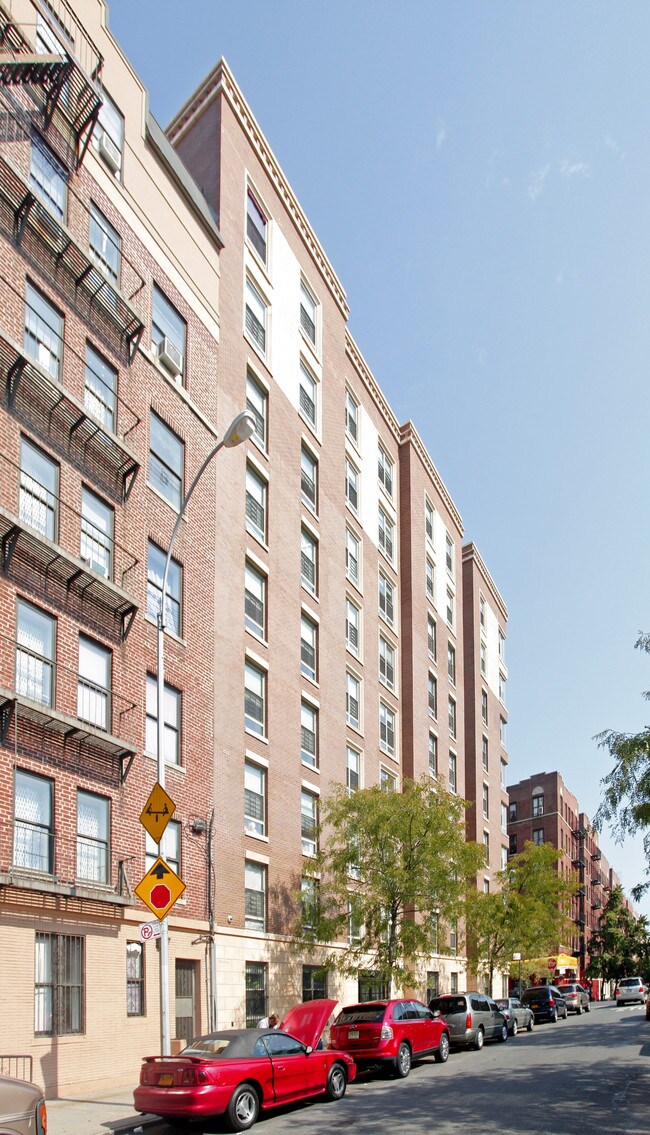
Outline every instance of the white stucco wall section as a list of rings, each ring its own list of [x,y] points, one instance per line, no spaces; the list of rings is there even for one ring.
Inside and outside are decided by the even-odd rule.
[[[484,636],[487,647],[487,684],[492,691],[498,698],[499,690],[499,671],[507,678],[507,667],[499,658],[499,622],[496,614],[486,600],[485,609],[485,627]],[[507,697],[505,706],[507,710]]]

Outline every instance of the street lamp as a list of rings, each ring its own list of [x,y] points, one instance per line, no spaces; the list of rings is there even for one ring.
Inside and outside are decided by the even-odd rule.
[[[186,508],[197,484],[210,462],[222,448],[231,448],[250,438],[255,430],[257,424],[251,411],[243,411],[235,417],[222,438],[211,450],[201,465],[182,501],[169,543],[164,568],[161,593],[161,605],[157,621],[157,776],[160,787],[165,788],[164,721],[164,636],[166,616],[166,599],[168,575],[174,543]],[[168,921],[166,916],[161,922],[160,951],[161,1056],[171,1055],[169,988],[169,948]],[[210,1016],[214,1019],[215,992],[213,983]],[[214,973],[214,942],[212,942],[212,973]],[[162,841],[158,846],[158,854],[162,857]],[[212,1026],[216,1028],[216,1021],[211,1021]]]
[[[513,952],[513,960],[518,961],[519,965],[518,970],[518,992],[517,994],[518,998],[521,998],[521,966],[522,956],[520,952]]]

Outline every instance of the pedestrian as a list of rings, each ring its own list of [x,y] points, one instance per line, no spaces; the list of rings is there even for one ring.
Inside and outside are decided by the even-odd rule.
[[[261,1019],[258,1023],[258,1028],[269,1028],[274,1029],[278,1027],[279,1023],[279,1018],[276,1012],[271,1012],[268,1016]]]

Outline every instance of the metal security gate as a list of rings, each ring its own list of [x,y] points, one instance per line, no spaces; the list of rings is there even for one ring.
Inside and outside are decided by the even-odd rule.
[[[175,1001],[176,1005],[175,1028],[175,1038],[189,1041],[196,1035],[195,1020],[195,979],[196,965],[195,961],[177,959],[175,963]]]

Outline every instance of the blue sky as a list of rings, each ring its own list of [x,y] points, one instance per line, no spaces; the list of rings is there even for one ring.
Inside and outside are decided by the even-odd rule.
[[[508,606],[509,736],[511,780],[556,767],[591,816],[600,800],[599,782],[613,763],[592,738],[607,727],[637,731],[648,721],[642,691],[650,686],[650,660],[632,649],[639,629],[650,630],[648,591],[650,477],[648,455],[650,332],[650,68],[650,4],[633,0],[482,0],[321,0],[320,4],[259,0],[110,0],[110,26],[150,93],[151,111],[164,126],[222,54],[228,62],[346,289],[351,309],[350,328],[399,418],[414,420]],[[639,842],[616,848],[605,833],[602,846],[630,888],[645,867]]]

